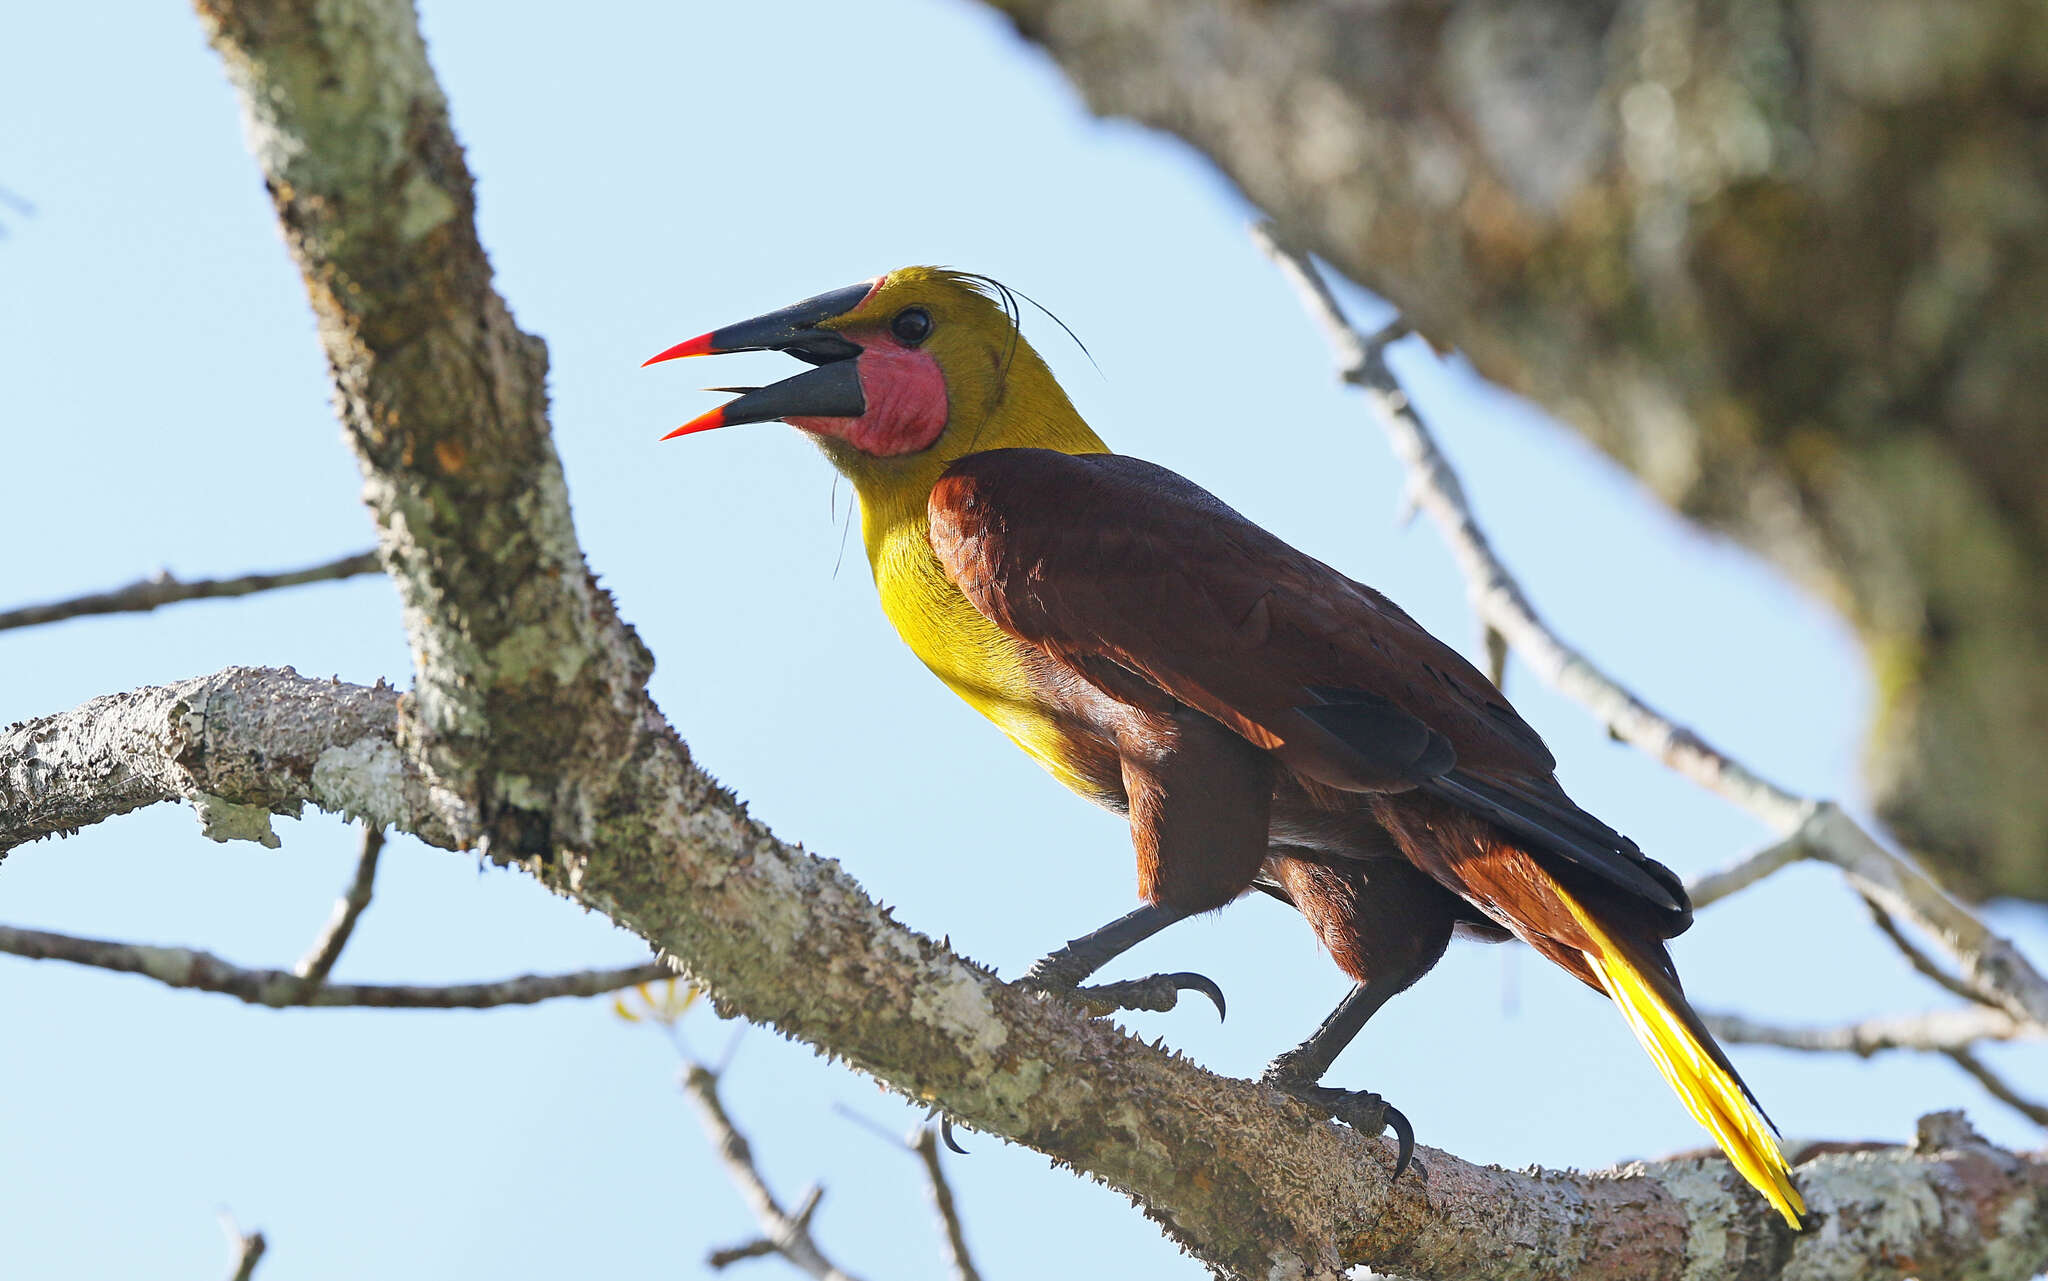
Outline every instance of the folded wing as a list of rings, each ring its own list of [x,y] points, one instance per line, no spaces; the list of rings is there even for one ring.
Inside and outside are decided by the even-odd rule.
[[[1145,707],[1163,694],[1222,722],[1312,784],[1356,793],[1424,789],[1502,825],[1535,853],[1548,855],[1671,912],[1684,912],[1683,888],[1625,838],[1573,805],[1551,776],[1555,758],[1485,676],[1382,595],[1293,548],[1174,472],[1127,456],[1014,449],[970,454],[951,466],[930,495],[931,543],[957,588],[998,627],[1060,659],[1113,697]]]

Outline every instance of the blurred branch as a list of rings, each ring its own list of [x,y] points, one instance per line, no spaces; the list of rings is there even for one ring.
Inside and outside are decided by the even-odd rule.
[[[41,625],[81,616],[129,612],[147,612],[172,603],[201,599],[236,597],[316,582],[382,572],[377,553],[368,550],[299,570],[251,574],[233,578],[181,581],[167,571],[116,590],[85,595],[66,600],[0,611],[0,631]]]
[[[932,1206],[939,1219],[955,1281],[981,1281],[965,1239],[963,1225],[949,1183],[945,1175],[939,1150],[937,1125],[928,1123],[920,1127],[909,1145],[924,1166]]]
[[[257,1265],[267,1249],[267,1243],[260,1230],[245,1234],[241,1232],[232,1215],[222,1212],[221,1222],[234,1255],[234,1270],[229,1281],[250,1281]]]
[[[813,1185],[793,1212],[784,1210],[766,1184],[754,1162],[750,1145],[728,1116],[717,1092],[719,1076],[706,1067],[694,1062],[687,1065],[681,1079],[684,1092],[692,1102],[727,1174],[753,1213],[765,1235],[744,1245],[713,1251],[706,1262],[715,1270],[744,1259],[776,1254],[818,1281],[856,1281],[825,1258],[810,1234],[810,1223],[822,1196],[822,1187]]]
[[[326,980],[351,936],[357,920],[370,902],[380,853],[385,843],[385,836],[381,828],[372,823],[364,823],[357,873],[350,887],[336,905],[329,922],[313,946],[294,968],[293,973],[302,979],[318,982]]]
[[[1815,1052],[1844,1052],[1864,1056],[1897,1049],[1947,1054],[1984,1041],[2040,1040],[2047,1036],[2041,1029],[2018,1021],[2002,1011],[1979,1005],[1900,1016],[1885,1016],[1850,1024],[1830,1026],[1791,1026],[1771,1024],[1734,1014],[1702,1013],[1702,1019],[1717,1038],[1727,1042],[1769,1045],[1781,1048]]]
[[[494,982],[444,985],[311,984],[298,972],[238,967],[204,951],[126,943],[0,926],[0,952],[37,960],[58,960],[149,977],[168,986],[220,993],[250,1003],[274,1008],[335,1007],[446,1009],[523,1005],[563,997],[587,997],[674,976],[673,968],[661,963],[551,975],[523,975]]]
[[[1945,1052],[1947,1057],[1975,1079],[1988,1093],[2021,1113],[2038,1125],[2048,1127],[2048,1107],[2023,1097],[1986,1065],[1970,1049],[1956,1048]]]
[[[1687,890],[1695,909],[1700,909],[1737,892],[1806,857],[1803,839],[1796,835],[1776,842],[1728,867],[1704,875],[1689,884]]]
[[[1864,901],[1877,928],[1886,936],[1917,971],[1944,989],[1973,1003],[2003,1010],[2005,1006],[1996,993],[1988,993],[1977,986],[1953,975],[1939,965],[1910,939],[1886,910],[1875,901],[1866,897]]]
[[[1587,707],[1614,735],[1759,818],[1809,857],[1836,865],[1862,895],[1909,919],[1938,941],[1968,977],[2016,1017],[2048,1028],[2048,982],[2018,950],[1949,896],[1912,861],[1883,847],[1832,802],[1801,797],[1770,782],[1648,705],[1567,644],[1540,619],[1518,581],[1509,573],[1481,529],[1454,470],[1384,360],[1384,346],[1403,331],[1397,321],[1369,339],[1352,326],[1309,257],[1280,243],[1268,224],[1253,228],[1254,239],[1288,277],[1332,344],[1343,381],[1363,389],[1397,457],[1409,471],[1417,502],[1442,529],[1482,621],[1501,632],[1540,678]]]

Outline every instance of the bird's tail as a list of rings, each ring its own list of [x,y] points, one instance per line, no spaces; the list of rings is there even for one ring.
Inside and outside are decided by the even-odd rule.
[[[1553,879],[1552,887],[1592,945],[1581,950],[1596,979],[1623,1014],[1641,1045],[1691,1114],[1712,1136],[1734,1166],[1798,1231],[1806,1206],[1791,1182],[1789,1167],[1774,1128],[1664,968],[1604,928],[1586,907]]]

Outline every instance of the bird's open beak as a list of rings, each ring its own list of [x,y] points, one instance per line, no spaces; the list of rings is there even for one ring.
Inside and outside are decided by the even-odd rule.
[[[666,434],[664,440],[726,426],[802,417],[860,417],[867,412],[856,360],[863,348],[837,333],[816,326],[856,309],[880,282],[873,280],[830,292],[680,343],[645,361],[644,366],[692,356],[754,350],[782,350],[818,367],[766,387],[737,390],[745,393]]]

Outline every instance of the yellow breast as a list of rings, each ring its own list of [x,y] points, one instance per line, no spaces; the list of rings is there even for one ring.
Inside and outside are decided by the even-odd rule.
[[[868,532],[872,565],[882,608],[906,644],[935,675],[1070,789],[1101,802],[1100,790],[1072,767],[1066,738],[1050,708],[1033,685],[1026,666],[1024,646],[982,615],[951,583],[930,546],[927,520],[920,514]]]

